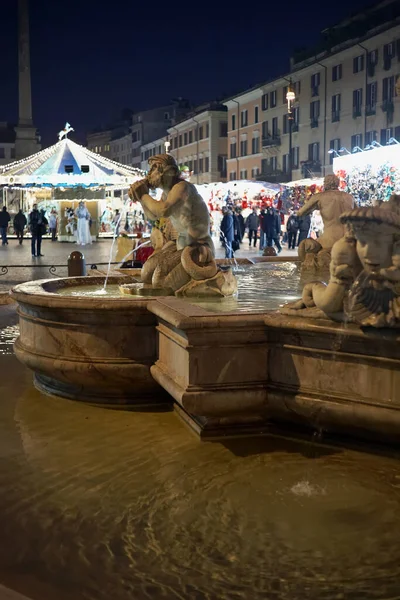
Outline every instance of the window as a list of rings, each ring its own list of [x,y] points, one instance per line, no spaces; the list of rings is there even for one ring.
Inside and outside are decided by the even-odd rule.
[[[377,96],[377,82],[375,82],[367,84],[366,99],[366,107],[367,115],[375,114],[376,110]]]
[[[269,162],[269,167],[270,171],[274,172],[276,171],[278,167],[277,156],[272,156],[274,157],[270,157]]]
[[[188,143],[188,133],[184,133],[184,145],[187,145]]]
[[[269,101],[269,97],[268,93],[262,95],[262,110],[264,111],[268,109]]]
[[[380,144],[382,145],[386,145],[389,141],[392,136],[393,138],[393,128],[387,128],[385,129],[381,129]]]
[[[170,115],[169,112],[165,112],[164,114],[164,118],[165,120],[169,120],[170,119]]]
[[[257,137],[253,137],[252,142],[252,154],[256,154],[259,153],[260,149],[260,141],[258,135]]]
[[[308,159],[310,162],[317,163],[319,162],[319,142],[313,142],[315,143],[310,143],[308,149]]]
[[[230,158],[236,158],[237,156],[237,149],[236,142],[232,142],[230,145]]]
[[[241,170],[240,173],[240,178],[243,179],[247,179],[247,170]]]
[[[341,146],[340,139],[338,138],[336,138],[330,141],[330,149],[335,151],[338,153]],[[331,152],[329,156],[330,156],[330,164],[333,164],[333,160],[336,155],[335,152]]]
[[[355,118],[361,116],[362,110],[362,91],[363,93],[362,87],[358,89],[353,91],[353,118]]]
[[[198,125],[194,130],[194,141],[198,141],[199,132],[198,129]]]
[[[311,126],[312,128],[317,127],[318,127],[318,121],[320,114],[320,102],[321,101],[317,100],[316,101],[312,101],[310,104],[310,114]]]
[[[246,110],[242,110],[241,113],[241,127],[246,127],[248,124],[248,111]]]
[[[218,155],[217,160],[217,169],[222,177],[225,178],[227,173],[227,159],[226,155]]]
[[[255,124],[259,122],[259,108],[260,107],[256,106],[254,108],[254,122]]]
[[[4,147],[0,147],[0,158],[3,159],[5,158],[5,149]]]
[[[285,134],[289,133],[289,118],[288,114],[284,114],[283,117],[283,134]]]
[[[256,178],[260,173],[260,171],[259,167],[256,167],[252,169],[252,178]]]
[[[298,147],[293,147],[292,150],[292,167],[293,169],[297,169],[299,168],[300,160],[299,161],[300,148]]]
[[[182,147],[182,135],[183,134],[179,135],[179,147]]]
[[[247,156],[247,140],[241,140],[240,143],[240,154],[243,158],[243,156]]]
[[[197,172],[197,159],[193,161],[193,174],[197,174],[198,170]]]
[[[341,94],[336,94],[332,96],[332,122],[336,122],[340,121],[341,100]]]
[[[229,177],[230,181],[234,181],[236,178],[236,173],[235,171],[231,171]]]
[[[370,131],[367,131],[365,137],[365,144],[368,146],[372,144],[372,142],[377,141],[378,137],[378,132],[374,130]]]
[[[293,117],[293,121],[292,130],[295,132],[299,130],[299,107],[295,107],[292,111]]]
[[[231,117],[231,129],[234,130],[236,129],[236,116],[234,113]]]
[[[138,141],[139,141],[138,138],[138,133],[137,131],[133,131],[132,136],[132,142],[134,143]]]
[[[272,108],[276,107],[277,103],[277,95],[276,90],[270,92],[270,108]]]
[[[203,126],[200,126],[199,129],[199,140],[202,140],[203,138]]]
[[[282,164],[283,170],[284,173],[288,173],[289,169],[289,154],[284,154],[283,156],[283,160]]]
[[[222,122],[222,120],[219,124],[220,133],[220,137],[227,137],[228,131],[228,127],[227,122]]]
[[[394,58],[395,54],[395,45],[392,41],[391,43],[387,44],[384,45],[383,60],[383,66],[384,70],[389,70],[391,67],[392,59]]]
[[[278,124],[278,117],[274,117],[272,120],[272,137],[274,138],[278,136],[279,135]]]
[[[15,151],[15,147],[12,147],[11,150],[11,156],[12,160],[14,158],[15,160],[16,156]]]
[[[368,53],[368,63],[371,65],[375,66],[378,62],[378,50],[376,49]]]
[[[337,66],[332,67],[332,82],[339,81],[342,77],[342,64],[335,65]]]
[[[189,144],[193,143],[193,130],[191,130],[188,135],[189,139],[188,142],[189,140]]]
[[[200,158],[199,161],[199,173],[203,173],[203,158]]]
[[[362,148],[362,138],[363,138],[362,134],[356,134],[351,136],[351,149],[354,150],[354,148],[359,147],[357,148]]]
[[[208,122],[206,125],[206,133],[205,137],[206,139],[209,138],[210,130],[210,126]]]
[[[209,157],[205,157],[204,162],[204,172],[207,173],[209,172]]]
[[[320,76],[320,72],[316,73],[311,76],[311,88],[312,96],[318,96],[319,94]]]
[[[395,84],[395,80],[394,75],[390,77],[384,78],[382,84],[382,99],[384,103],[392,102],[394,96]]]
[[[268,123],[268,121],[264,121],[262,124],[262,138],[264,139],[268,138],[269,134]]]
[[[284,86],[282,92],[283,90],[283,104],[286,104],[287,102],[286,96],[288,91],[288,86]]]
[[[353,73],[355,74],[363,71],[364,67],[364,55],[359,55],[353,59]]]
[[[174,145],[174,149],[177,149],[178,145],[178,136],[177,136],[173,139]]]

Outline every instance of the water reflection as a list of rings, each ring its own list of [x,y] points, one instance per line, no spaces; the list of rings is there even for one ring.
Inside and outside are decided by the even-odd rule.
[[[400,505],[400,473],[397,461],[387,458],[319,447],[286,440],[260,438],[201,444],[173,414],[109,411],[42,395],[33,388],[30,373],[11,356],[1,356],[0,451],[0,574],[3,582],[38,600],[71,600],[182,599],[233,600],[290,599],[333,600],[338,598],[367,600],[399,597],[400,589],[400,547],[398,543],[398,517]]]

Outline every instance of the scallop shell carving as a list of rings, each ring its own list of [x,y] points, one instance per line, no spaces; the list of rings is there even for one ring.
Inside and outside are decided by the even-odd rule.
[[[384,327],[400,327],[400,297],[393,288],[386,280],[373,275],[369,275],[363,272],[357,279],[351,288],[349,292],[346,309],[347,316],[353,321],[363,326]]]

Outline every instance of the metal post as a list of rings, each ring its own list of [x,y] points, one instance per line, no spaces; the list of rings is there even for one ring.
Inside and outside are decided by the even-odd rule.
[[[293,118],[293,114],[291,111],[288,116],[289,126],[289,177],[290,177],[289,181],[293,181],[293,170],[292,149],[292,136]]]

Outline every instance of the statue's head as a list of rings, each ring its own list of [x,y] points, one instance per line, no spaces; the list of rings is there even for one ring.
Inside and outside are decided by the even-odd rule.
[[[340,219],[342,223],[349,226],[356,240],[357,253],[365,271],[369,273],[378,273],[382,269],[389,267],[393,264],[393,256],[397,253],[400,239],[400,195],[392,194],[390,200],[374,207],[359,207],[341,215]]]
[[[333,174],[329,174],[324,177],[324,191],[333,190],[338,190],[339,188],[340,182],[339,178],[335,175]]]
[[[161,154],[150,157],[148,161],[150,169],[147,178],[148,185],[153,189],[162,187],[172,180],[180,177],[180,170],[173,156],[169,154]]]

